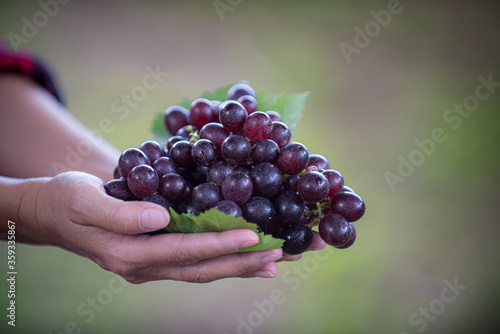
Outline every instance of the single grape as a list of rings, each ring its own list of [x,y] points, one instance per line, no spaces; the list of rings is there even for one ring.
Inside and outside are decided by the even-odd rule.
[[[220,105],[219,112],[219,118],[220,122],[228,131],[235,132],[241,130],[246,119],[248,114],[245,108],[238,102],[230,100],[224,102]]]
[[[332,214],[329,214],[322,218],[319,224],[319,232],[322,239],[328,244],[335,247],[341,247],[345,245],[349,240],[351,235],[351,231],[349,222],[342,216],[333,212]]]
[[[219,120],[219,109],[220,105],[222,102],[218,100],[211,100],[212,108],[212,113],[214,121],[214,122],[218,122]]]
[[[201,139],[197,141],[192,145],[191,155],[196,164],[208,166],[214,163],[217,157],[217,149],[214,143],[209,140],[205,139]]]
[[[121,176],[118,165],[117,165],[114,170],[113,173],[114,180],[115,179],[119,179]]]
[[[158,189],[158,193],[166,198],[170,202],[174,201],[182,197],[184,194],[186,183],[182,176],[178,174],[173,173],[169,173],[162,176],[159,183]]]
[[[197,131],[198,131],[198,128],[195,126],[191,125],[187,125],[179,129],[175,135],[176,137],[179,136],[188,141],[191,140],[192,134]]]
[[[267,111],[266,110],[266,114],[268,114],[272,121],[275,122],[281,122],[282,120],[280,114],[278,112],[271,110]]]
[[[283,182],[282,175],[281,171],[275,166],[268,162],[264,162],[256,165],[249,174],[252,179],[253,187],[253,191],[255,195],[266,197],[271,197],[277,194],[280,190]]]
[[[356,194],[356,192],[351,188],[345,185],[344,185],[340,191],[338,192],[348,192]]]
[[[198,166],[195,165],[188,168],[183,169],[180,173],[180,174],[185,180],[190,182],[195,186],[207,182],[205,174],[199,172],[198,170]]]
[[[241,171],[247,173],[245,174],[249,174],[252,170],[255,167],[250,163],[247,162],[240,165],[238,165],[234,167],[234,171]]]
[[[212,103],[208,99],[200,98],[195,100],[191,103],[190,110],[190,123],[198,128],[202,128],[206,124],[212,122],[216,122],[217,120],[214,116],[212,109],[213,107]]]
[[[353,244],[356,239],[357,234],[354,225],[350,221],[349,225],[350,229],[350,237],[346,244],[342,246],[336,247],[336,248],[340,249],[344,249],[349,248]]]
[[[191,155],[192,146],[189,141],[183,140],[175,143],[169,151],[170,158],[174,160],[178,167],[187,168],[192,166],[196,164],[195,163]]]
[[[210,167],[207,174],[207,182],[211,182],[219,186],[221,186],[224,179],[227,175],[231,174],[234,170],[234,166],[225,161],[218,161],[213,164]]]
[[[178,168],[174,161],[171,158],[167,157],[160,157],[153,162],[152,166],[155,170],[160,178],[164,175],[170,173],[178,173]]]
[[[248,95],[252,96],[252,97],[256,98],[256,94],[253,88],[247,84],[241,83],[232,86],[228,91],[227,96],[227,100],[238,100],[241,96]]]
[[[258,104],[256,98],[250,95],[243,95],[237,100],[245,109],[248,115],[256,111],[258,107]]]
[[[190,199],[189,201],[184,202],[179,204],[174,207],[174,210],[179,214],[183,214],[190,213],[196,216],[198,216],[201,212],[193,203]]]
[[[243,130],[245,134],[250,140],[257,141],[265,139],[269,137],[272,131],[273,124],[271,118],[266,114],[262,112],[254,112],[247,117],[244,123]]]
[[[286,188],[293,191],[297,191],[297,185],[300,178],[298,175],[290,175],[286,180],[285,184]]]
[[[127,178],[128,175],[132,168],[136,167],[136,166],[144,164],[149,165],[150,161],[146,154],[140,150],[135,148],[131,148],[124,151],[121,155],[119,159],[118,166],[120,173],[123,177]]]
[[[230,134],[230,132],[224,128],[222,124],[213,122],[207,124],[202,127],[199,133],[200,139],[207,139],[213,142],[219,153],[221,150],[221,146],[223,142]]]
[[[344,186],[344,179],[342,175],[338,171],[330,169],[325,169],[321,174],[325,175],[328,180],[329,184],[329,189],[328,196],[331,197],[335,194],[341,191]]]
[[[289,128],[285,123],[272,121],[272,130],[270,134],[269,139],[270,139],[277,143],[280,148],[282,148],[287,145],[290,141],[291,137],[291,132]]]
[[[198,173],[206,176],[211,165],[198,165],[197,167],[197,171]]]
[[[166,147],[166,148],[169,152],[171,148],[176,142],[183,140],[187,140],[184,137],[175,135],[175,136],[170,137],[167,142]]]
[[[251,178],[246,173],[239,171],[235,171],[230,174],[223,180],[222,185],[222,194],[225,200],[233,200],[236,204],[241,205],[245,203],[251,196],[253,191],[253,184]]]
[[[252,160],[254,164],[258,164],[263,162],[276,163],[280,153],[280,149],[277,143],[270,139],[265,139],[255,143],[252,147],[251,156]]]
[[[149,140],[145,142],[139,147],[140,150],[144,152],[149,159],[151,163],[158,159],[160,157],[166,156],[165,155],[165,151],[161,144],[156,141],[150,140]]]
[[[297,184],[297,191],[300,197],[306,202],[319,202],[327,197],[329,189],[329,185],[328,180],[324,175],[316,171],[312,171],[305,174],[301,176]]]
[[[309,153],[307,148],[301,143],[294,142],[287,145],[281,149],[281,153],[278,159],[279,168],[285,173],[292,175],[297,174],[306,168],[309,160]]]
[[[179,129],[189,124],[189,111],[182,107],[178,106],[172,106],[167,109],[164,114],[164,123],[165,127],[169,133],[173,135],[176,134]]]
[[[159,183],[159,178],[157,173],[151,166],[147,165],[138,165],[132,169],[129,173],[127,177],[127,183],[130,190],[134,194],[139,197],[147,197],[151,195],[157,191]]]
[[[161,206],[168,210],[170,206],[170,204],[166,198],[161,195],[158,194],[154,194],[146,198],[145,201],[147,201]]]
[[[285,240],[285,241],[282,247],[284,253],[291,255],[296,255],[300,254],[304,252],[311,246],[313,239],[313,234],[310,228],[304,225],[290,225],[285,227],[284,227],[279,236],[280,238]]]
[[[175,201],[178,203],[183,203],[191,200],[193,186],[191,182],[185,180],[185,187],[184,191],[180,197]]]
[[[365,204],[361,197],[354,193],[345,192],[341,192],[333,196],[331,200],[331,208],[332,212],[339,214],[346,218],[349,222],[353,222],[358,220],[364,215],[365,209]]]
[[[212,183],[204,183],[193,188],[192,194],[192,202],[200,211],[204,211],[212,207],[221,200],[221,195],[220,188],[216,185]]]
[[[280,233],[282,230],[282,228],[279,219],[278,219],[275,214],[275,218],[265,226],[267,229],[267,234],[271,234],[273,237],[278,238]]]
[[[129,188],[125,179],[123,177],[121,178],[112,180],[108,182],[103,186],[105,190],[108,195],[121,200],[127,201],[136,200],[137,196],[132,193]]]
[[[223,200],[218,202],[217,202],[214,207],[216,209],[228,215],[230,215],[236,218],[237,217],[242,217],[242,213],[241,209],[235,202],[228,200]]]
[[[275,207],[276,213],[281,222],[282,226],[298,224],[302,215],[303,215],[305,208],[305,204],[298,194],[293,191],[289,190],[285,190],[276,198],[275,203]]]
[[[309,161],[307,167],[314,166],[316,166],[321,172],[321,170],[330,169],[330,164],[328,160],[323,156],[319,154],[311,154],[309,157]]]
[[[242,164],[247,161],[250,156],[251,152],[251,145],[246,138],[239,135],[231,135],[226,138],[222,144],[221,149],[221,153],[223,158],[228,162],[234,165],[238,165]]]
[[[256,224],[261,227],[272,221],[275,217],[275,209],[273,203],[269,199],[262,197],[257,196],[253,196],[241,207],[243,218],[248,221]]]

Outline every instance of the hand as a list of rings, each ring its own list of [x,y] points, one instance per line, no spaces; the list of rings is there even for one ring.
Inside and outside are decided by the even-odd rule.
[[[190,282],[208,282],[227,277],[275,277],[277,273],[276,261],[282,258],[282,251],[278,249],[258,252],[234,253],[240,249],[258,243],[258,236],[250,230],[235,230],[218,233],[146,235],[142,233],[164,228],[169,220],[168,211],[150,202],[125,202],[109,197],[104,191],[102,181],[96,177],[82,172],[66,172],[33,184],[30,193],[35,194],[33,201],[25,200],[26,208],[21,205],[19,220],[28,222],[30,211],[36,218],[36,225],[22,231],[26,240],[58,246],[93,260],[103,268],[111,271],[134,283],[165,279],[180,280]],[[34,211],[28,208],[35,207]]]

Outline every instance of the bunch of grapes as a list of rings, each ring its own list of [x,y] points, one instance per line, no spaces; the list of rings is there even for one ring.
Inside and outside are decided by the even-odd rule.
[[[164,147],[156,141],[147,141],[138,148],[131,148],[121,154],[115,173],[115,179],[106,184],[105,189],[110,196],[124,200],[147,200],[174,210],[179,214],[190,213],[197,215],[211,208],[256,224],[262,232],[284,240],[283,252],[295,255],[306,251],[312,243],[313,234],[311,229],[317,225],[321,238],[328,244],[340,249],[350,247],[356,239],[356,230],[353,223],[362,217],[365,211],[365,205],[361,197],[345,185],[343,175],[331,168],[329,161],[323,155],[311,154],[303,144],[291,141],[291,131],[276,111],[259,112],[255,92],[249,85],[240,83],[231,87],[224,102],[201,98],[194,100],[188,110],[179,106],[172,106],[165,111],[164,124],[167,131],[172,135]]]

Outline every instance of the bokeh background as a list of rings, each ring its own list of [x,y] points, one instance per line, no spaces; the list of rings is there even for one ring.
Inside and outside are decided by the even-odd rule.
[[[137,146],[151,137],[149,128],[152,117],[185,96],[195,98],[203,92],[238,80],[247,80],[257,89],[270,93],[311,91],[295,140],[305,143],[312,153],[323,153],[367,203],[367,214],[356,224],[359,236],[353,248],[305,254],[300,262],[279,264],[280,274],[273,280],[228,279],[204,285],[167,281],[120,287],[122,280],[86,259],[55,248],[18,245],[17,327],[7,326],[4,314],[0,323],[1,333],[73,333],[72,322],[83,333],[495,333],[499,328],[500,297],[498,196],[500,86],[455,128],[443,119],[446,111],[475,93],[479,75],[500,83],[499,1],[400,1],[400,13],[391,15],[391,20],[347,61],[339,45],[343,42],[353,45],[357,27],[363,30],[375,19],[370,11],[387,10],[388,1],[215,1],[226,9],[220,16],[212,1],[93,1],[73,0],[63,6],[23,47],[34,50],[51,64],[63,86],[68,108],[90,129],[99,129],[101,119],[111,118],[115,129],[103,137],[121,150]],[[150,65],[170,74],[121,120],[112,108],[113,102],[142,82]],[[6,38],[10,32],[20,35],[24,22],[43,9],[37,1],[2,1],[0,7],[0,34]],[[441,128],[447,138],[415,167],[414,171],[391,189],[384,174],[390,172],[397,174],[401,156],[407,160],[418,148],[415,141],[428,139],[435,128]],[[441,303],[443,289],[455,281],[466,288],[449,304]],[[256,304],[266,305],[275,289],[282,291],[282,303],[259,313]],[[6,273],[6,242],[0,242],[0,267]],[[1,309],[6,312],[6,280],[0,280]],[[97,308],[92,317],[88,299],[97,298]],[[419,314],[430,307],[429,317]]]

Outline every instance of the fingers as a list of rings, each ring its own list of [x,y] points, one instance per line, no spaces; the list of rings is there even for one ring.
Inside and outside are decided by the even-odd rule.
[[[313,231],[313,241],[310,247],[309,247],[308,251],[316,251],[321,250],[325,248],[326,244],[323,240],[320,235],[317,231]]]
[[[141,283],[146,281],[167,279],[166,278],[188,282],[203,283],[214,281],[220,279],[232,277],[249,277],[248,273],[254,273],[253,278],[257,274],[263,277],[275,277],[277,273],[277,268],[275,263],[282,255],[281,249],[273,249],[273,250],[254,252],[249,252],[226,255],[192,264],[188,265],[164,266],[148,268],[147,272],[147,276],[141,277],[144,272],[142,271],[137,274],[125,275],[124,278],[134,283]]]

